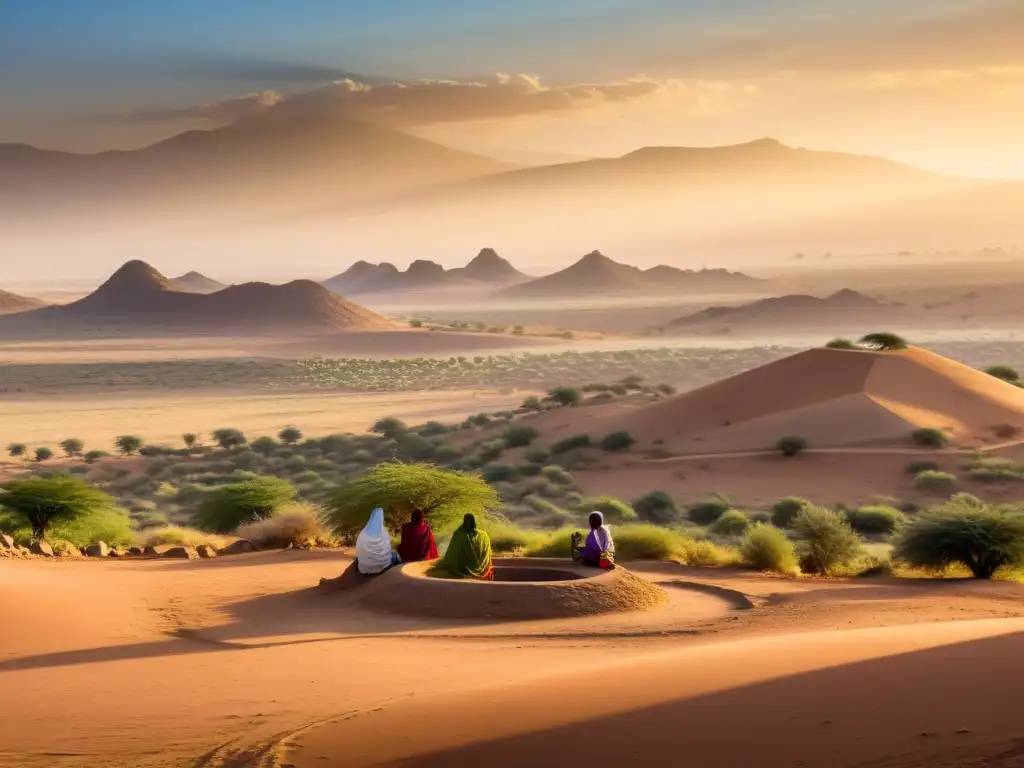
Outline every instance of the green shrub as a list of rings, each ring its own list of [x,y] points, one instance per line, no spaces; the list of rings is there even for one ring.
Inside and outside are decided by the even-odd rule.
[[[743,535],[751,525],[751,521],[746,514],[739,510],[731,509],[721,515],[711,526],[710,531],[718,536],[731,537]]]
[[[373,458],[370,452],[365,449],[359,449],[352,454],[351,459],[354,462],[364,464],[371,462]]]
[[[956,564],[966,567],[975,578],[990,579],[1002,568],[1020,563],[1024,557],[1024,514],[1017,510],[989,505],[970,495],[961,493],[956,495],[945,504],[920,516],[906,528],[896,546],[896,556],[913,566],[932,569],[943,569]]]
[[[27,446],[21,443],[12,443],[7,446],[7,453],[12,458],[21,458],[25,456],[27,452]]]
[[[817,574],[829,574],[848,564],[861,554],[861,542],[849,523],[845,515],[835,511],[810,504],[800,512],[793,522],[792,529],[798,541],[797,549],[800,555],[801,568],[805,571]]]
[[[664,396],[670,396],[674,395],[678,392],[675,387],[669,384],[665,383],[660,383],[655,388],[658,393]]]
[[[806,507],[810,506],[810,502],[805,499],[797,497],[786,497],[775,502],[771,509],[771,521],[774,526],[778,528],[787,528],[791,525],[793,521]]]
[[[37,462],[44,462],[53,458],[54,453],[49,447],[37,447],[34,452],[34,457]]]
[[[972,480],[989,483],[1005,481],[1019,481],[1024,480],[1024,467],[1008,459],[1001,457],[982,457],[973,461],[969,467],[969,475]]]
[[[492,462],[499,458],[504,452],[507,447],[505,441],[500,439],[487,442],[480,446],[479,453],[480,460],[484,462]]]
[[[578,510],[583,513],[588,514],[595,511],[602,513],[606,523],[616,525],[636,521],[638,517],[635,511],[626,503],[616,498],[606,495],[591,497],[586,497],[581,500]]]
[[[563,468],[556,466],[546,466],[542,468],[541,473],[546,479],[557,485],[569,487],[570,486],[575,486],[575,480],[571,474]]]
[[[16,526],[29,528],[33,537],[37,539],[45,539],[50,528],[60,525],[68,526],[88,521],[115,509],[115,502],[112,497],[78,478],[67,475],[55,475],[51,477],[36,476],[14,479],[0,485],[0,506]]]
[[[55,522],[47,537],[56,540],[66,540],[78,547],[84,547],[102,541],[111,546],[124,546],[132,544],[135,538],[130,519],[124,512],[112,506],[97,510],[87,516]]]
[[[626,431],[618,431],[606,435],[601,441],[600,445],[602,449],[607,452],[617,452],[626,450],[636,443],[635,439]]]
[[[205,496],[194,518],[197,527],[215,533],[228,533],[243,524],[268,517],[295,498],[296,490],[290,483],[275,477],[257,476],[240,482],[222,486],[212,490]]]
[[[688,509],[688,517],[693,523],[703,526],[711,525],[721,517],[731,506],[728,501],[722,498],[710,498],[697,503]]]
[[[436,534],[458,524],[465,513],[473,513],[482,518],[500,508],[500,500],[495,490],[479,476],[440,468],[429,464],[406,464],[399,462],[387,462],[378,465],[365,474],[344,484],[333,493],[327,505],[327,518],[338,536],[355,533],[365,525],[374,507],[384,508],[386,524],[394,533],[407,521],[413,509],[423,509]]]
[[[93,464],[101,459],[109,456],[109,454],[101,450],[89,450],[84,456],[85,463]]]
[[[679,511],[673,499],[666,493],[662,491],[652,491],[633,501],[632,506],[641,521],[665,525],[675,521],[679,515]]]
[[[502,438],[505,444],[510,448],[524,447],[530,445],[539,435],[538,431],[529,425],[517,424],[508,427],[503,433]]]
[[[526,460],[532,463],[543,465],[550,457],[550,451],[544,448],[531,448],[525,455]]]
[[[281,430],[278,434],[278,438],[280,442],[286,445],[294,445],[300,442],[303,437],[302,431],[292,426],[290,426]]]
[[[849,350],[854,350],[858,348],[852,341],[844,338],[837,338],[828,342],[825,347],[830,349]]]
[[[216,549],[220,549],[227,545],[227,539],[218,535],[185,527],[173,525],[156,528],[148,529],[140,534],[138,538],[138,545],[145,547],[172,546],[180,546],[193,548],[203,545],[210,546]]]
[[[557,387],[549,391],[547,395],[547,400],[561,406],[574,406],[580,403],[583,397],[581,390],[570,387]]]
[[[954,475],[947,473],[936,471],[924,471],[917,475],[914,482],[914,487],[920,490],[936,493],[950,492],[955,486],[957,478]]]
[[[793,457],[804,451],[807,447],[807,439],[796,436],[784,436],[777,441],[776,447],[785,457]]]
[[[552,454],[563,454],[575,450],[591,447],[591,438],[587,435],[576,435],[564,439],[554,444],[551,448]]]
[[[490,483],[503,482],[513,482],[518,478],[519,474],[515,467],[507,464],[491,464],[484,467],[483,472],[483,476],[486,481]]]
[[[532,411],[539,412],[545,410],[544,406],[540,399],[534,395],[525,399],[520,408],[527,411]]]
[[[144,445],[144,441],[141,437],[133,435],[124,435],[116,438],[114,445],[121,454],[125,456],[131,456],[138,452]]]
[[[996,365],[988,368],[984,371],[989,375],[1015,385],[1020,384],[1020,373],[1015,369],[1006,365]]]
[[[895,334],[883,332],[867,334],[859,340],[859,344],[872,349],[880,351],[891,351],[907,349],[908,345],[904,339]]]
[[[395,439],[409,430],[407,425],[399,419],[392,417],[385,417],[375,422],[370,431],[389,439]]]
[[[759,571],[770,571],[791,576],[799,574],[795,546],[781,529],[762,523],[756,523],[748,529],[741,547],[742,562],[747,566]]]
[[[248,443],[248,438],[239,430],[232,428],[221,428],[212,433],[213,440],[221,449],[228,450],[240,447]]]
[[[417,429],[418,434],[424,437],[434,437],[447,434],[453,430],[444,424],[436,421],[429,421]]]
[[[435,451],[435,445],[427,439],[416,433],[408,433],[398,438],[398,457],[404,460],[423,461],[432,458]]]
[[[264,456],[270,456],[279,448],[279,444],[272,438],[263,436],[258,438],[252,442],[250,446],[251,450]]]
[[[75,438],[68,438],[61,442],[61,447],[67,457],[72,458],[81,455],[84,449],[84,444],[82,440]]]
[[[866,506],[853,511],[849,516],[851,525],[856,532],[863,534],[892,534],[902,528],[906,521],[906,517],[900,510],[887,506]]]
[[[923,428],[915,430],[911,433],[911,437],[914,443],[925,447],[940,448],[945,446],[948,442],[948,437],[944,432],[938,429],[928,428]]]
[[[940,467],[938,463],[933,461],[922,460],[910,462],[906,467],[906,473],[916,476],[923,472],[932,471],[938,471]]]
[[[518,553],[532,547],[540,547],[549,540],[549,534],[539,531],[522,528],[509,523],[493,520],[487,520],[479,526],[487,533],[491,541],[492,550],[499,553]]]
[[[520,475],[524,477],[534,477],[540,475],[542,471],[542,467],[540,465],[528,462],[522,462],[516,467]]]

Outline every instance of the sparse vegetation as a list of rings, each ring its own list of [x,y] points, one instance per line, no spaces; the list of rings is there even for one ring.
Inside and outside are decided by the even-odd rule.
[[[741,547],[742,562],[747,566],[759,571],[770,571],[794,577],[799,573],[795,548],[793,543],[784,532],[773,526],[763,523],[755,523],[747,532]]]
[[[135,435],[123,435],[116,438],[114,445],[119,452],[124,456],[130,456],[136,454],[141,449],[144,444],[144,440],[140,437]]]
[[[673,499],[666,493],[662,491],[654,491],[646,494],[633,501],[632,505],[640,520],[653,524],[668,525],[679,517],[679,511]]]
[[[371,428],[371,432],[381,435],[386,438],[391,439],[396,439],[408,431],[408,427],[405,423],[398,419],[393,417],[386,417],[378,420]]]
[[[1021,381],[1019,372],[1014,368],[1007,365],[996,365],[985,368],[985,373],[1011,384],[1020,385]]]
[[[886,332],[879,332],[866,335],[859,340],[859,345],[879,351],[893,351],[908,349],[908,343],[898,335]]]
[[[303,435],[302,431],[292,426],[290,426],[281,430],[278,434],[278,438],[282,444],[290,446],[298,444],[303,439]]]
[[[968,494],[957,494],[947,503],[924,514],[907,527],[896,547],[897,556],[912,566],[937,570],[956,564],[966,567],[975,578],[990,579],[1002,568],[1020,563],[1024,554],[1024,515],[1017,509],[991,506]]]
[[[777,441],[776,447],[785,457],[794,457],[806,449],[807,445],[807,440],[801,437],[795,436],[784,436]]]
[[[733,509],[729,509],[718,518],[710,527],[711,532],[717,536],[728,537],[734,537],[743,535],[751,526],[751,521],[745,513],[739,510]]]
[[[1017,482],[1024,480],[1024,467],[1009,459],[1001,457],[979,456],[968,467],[969,477],[973,480],[986,483],[993,483],[1010,481]]]
[[[259,548],[274,548],[320,546],[330,546],[333,540],[321,522],[316,509],[307,505],[291,504],[276,511],[268,517],[241,526],[235,533],[241,538],[249,540]]]
[[[697,503],[689,508],[688,513],[688,517],[693,523],[703,526],[711,525],[732,507],[727,500],[723,498],[710,498]]]
[[[940,465],[936,462],[927,460],[911,461],[906,467],[906,473],[916,476],[923,472],[932,471],[937,471],[940,469]]]
[[[295,498],[296,490],[291,484],[278,478],[263,476],[255,476],[240,482],[220,486],[210,491],[203,500],[195,516],[195,523],[198,528],[215,533],[229,533],[245,523],[267,518]]]
[[[601,441],[600,445],[602,449],[607,452],[620,452],[626,450],[636,443],[635,439],[627,431],[618,431],[606,435]]]
[[[774,526],[781,529],[788,528],[799,514],[801,512],[810,505],[809,501],[805,499],[797,497],[786,497],[775,502],[771,509],[771,521]]]
[[[34,476],[9,481],[0,485],[0,506],[15,525],[22,524],[29,527],[33,537],[43,540],[52,526],[58,523],[69,523],[112,510],[115,505],[113,498],[79,479],[66,475],[56,475],[51,477]]]
[[[505,445],[510,448],[524,447],[530,445],[539,435],[538,431],[534,428],[528,425],[520,424],[515,424],[510,426],[503,432],[502,437]]]
[[[36,462],[40,463],[45,462],[53,458],[54,454],[51,448],[45,447],[37,447],[34,451],[34,457]]]
[[[906,522],[906,516],[900,510],[887,506],[876,505],[862,507],[849,513],[850,524],[856,532],[863,534],[893,534],[900,530]]]
[[[592,445],[591,438],[587,435],[576,435],[564,439],[557,442],[550,447],[553,454],[563,454],[571,451],[590,447]]]
[[[825,347],[830,349],[847,350],[857,350],[857,345],[850,340],[843,338],[837,338],[828,342]]]
[[[191,450],[195,448],[199,445],[200,437],[197,433],[189,433],[191,432],[182,434],[181,439],[186,449]]]
[[[919,473],[914,480],[914,487],[919,490],[935,493],[950,492],[955,487],[957,479],[956,476],[949,473],[929,470]]]
[[[219,535],[182,526],[168,525],[145,530],[138,536],[138,545],[144,547],[177,546],[192,548],[204,545],[217,549],[223,548],[228,542],[227,538]]]
[[[638,519],[638,515],[633,508],[626,503],[614,497],[604,495],[592,497],[585,497],[578,506],[578,510],[585,515],[595,511],[602,513],[607,524],[620,525],[625,523],[634,522]]]
[[[911,436],[913,442],[920,446],[934,448],[941,448],[947,445],[949,439],[945,432],[939,429],[931,428],[922,428],[912,431]]]
[[[7,446],[7,453],[12,458],[21,458],[25,456],[28,450],[26,445],[21,443],[12,443]]]
[[[61,447],[67,458],[74,458],[81,455],[84,450],[84,444],[82,440],[74,438],[68,438],[61,442]]]
[[[578,405],[583,400],[583,395],[580,390],[572,387],[563,387],[552,388],[547,395],[547,400],[561,406],[565,407]]]
[[[848,564],[861,554],[861,542],[843,514],[820,506],[810,505],[802,510],[793,521],[792,529],[797,541],[797,549],[802,570],[811,573],[827,575]]]
[[[215,430],[212,434],[213,441],[222,449],[227,450],[240,447],[248,444],[248,439],[241,431],[233,428],[223,428]]]

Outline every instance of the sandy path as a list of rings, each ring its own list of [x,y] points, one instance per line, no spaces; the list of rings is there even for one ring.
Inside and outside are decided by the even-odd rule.
[[[302,765],[368,765],[413,754],[401,737],[411,717],[430,724],[440,711],[447,716],[440,731],[416,743],[418,754],[468,747],[452,734],[473,734],[479,749],[496,749],[500,738],[529,739],[537,727],[566,728],[574,743],[581,723],[613,716],[612,725],[599,724],[612,750],[619,749],[614,723],[646,722],[644,708],[669,707],[672,739],[678,741],[680,724],[695,723],[685,740],[699,748],[725,723],[747,726],[752,705],[714,699],[758,685],[786,685],[807,675],[830,675],[832,667],[914,651],[957,649],[954,644],[1023,630],[1024,603],[1019,585],[789,581],[742,573],[647,565],[637,571],[660,582],[681,580],[738,591],[756,607],[708,613],[708,592],[675,591],[664,614],[500,625],[435,624],[357,612],[335,593],[310,589],[322,576],[336,576],[350,560],[337,552],[282,552],[196,562],[150,561],[0,561],[0,767],[276,766],[284,734],[306,746],[295,758]],[[985,667],[955,655],[949,675],[943,658],[908,680],[884,669],[765,697],[768,702],[785,702],[810,731],[810,711],[834,702],[831,718],[860,727],[853,702],[876,717],[903,718],[908,692],[922,690],[934,723],[904,723],[911,736],[927,727],[938,731],[954,720],[988,740],[1000,726],[1002,713],[968,718],[944,696],[976,672],[982,691],[1021,683],[1001,647],[980,645]],[[533,756],[557,755],[564,765],[566,738],[528,747]],[[721,722],[713,728],[690,710],[702,700]],[[347,716],[354,720],[295,737],[304,728]],[[1000,658],[1005,676],[991,684],[987,676]],[[462,692],[485,691],[483,709]],[[638,742],[656,744],[667,736],[653,732]],[[905,728],[883,744],[901,746]],[[772,724],[775,709],[756,710]],[[388,750],[382,754],[378,734],[387,734]],[[671,707],[686,709],[681,720]]]
[[[119,434],[142,434],[149,443],[179,444],[182,431],[206,432],[223,427],[239,428],[251,436],[273,435],[292,423],[311,435],[365,431],[378,418],[392,415],[417,424],[431,419],[453,421],[475,413],[517,407],[526,395],[520,392],[505,394],[484,390],[358,394],[344,393],[316,393],[270,394],[232,393],[185,395],[176,393],[116,394],[85,397],[19,397],[0,400],[0,444],[15,442],[55,446],[68,437],[80,438],[90,447],[108,448]]]

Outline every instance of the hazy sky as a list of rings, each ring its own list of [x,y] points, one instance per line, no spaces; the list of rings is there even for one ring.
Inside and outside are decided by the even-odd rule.
[[[646,144],[717,144],[773,135],[791,144],[880,154],[941,171],[983,176],[1024,176],[1024,4],[1018,0],[621,0],[521,0],[500,4],[479,0],[177,0],[159,3],[136,0],[0,0],[0,139],[84,151],[140,146],[187,128],[210,127],[292,102],[325,103],[455,145],[498,154],[514,151],[616,155]]]

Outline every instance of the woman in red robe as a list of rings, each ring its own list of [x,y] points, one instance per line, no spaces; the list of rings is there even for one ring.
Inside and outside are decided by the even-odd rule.
[[[401,539],[397,552],[403,562],[414,562],[438,559],[438,554],[434,537],[432,530],[425,520],[424,510],[418,509],[413,511],[410,521],[402,526]]]

